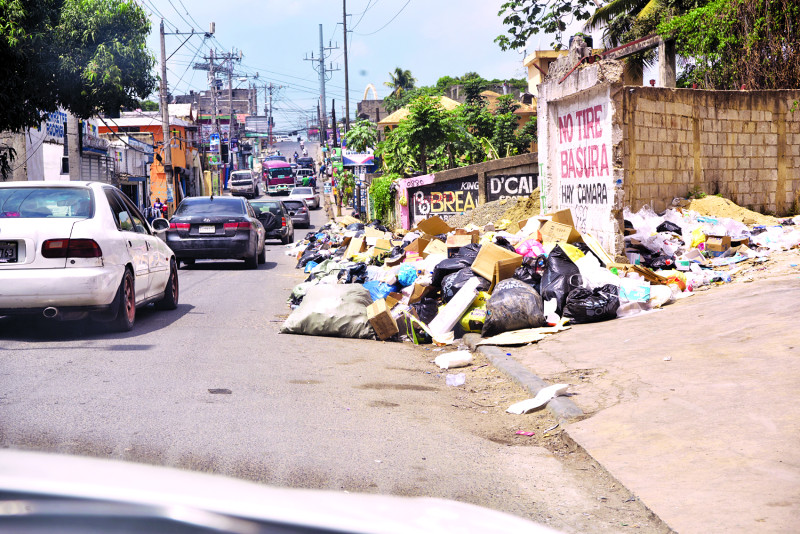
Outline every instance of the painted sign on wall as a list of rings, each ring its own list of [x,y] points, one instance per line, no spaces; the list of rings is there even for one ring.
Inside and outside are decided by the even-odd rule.
[[[559,207],[571,208],[576,227],[582,232],[606,228],[613,200],[612,132],[610,104],[607,92],[591,99],[582,99],[571,104],[558,106],[556,130],[552,135],[551,142],[555,141],[554,161],[550,161],[550,171],[557,177]]]
[[[425,185],[414,188],[409,188],[408,192],[411,215],[413,225],[426,218],[434,215],[446,220],[455,215],[474,209],[478,204],[479,195],[477,176],[463,180],[456,180]]]
[[[535,190],[538,185],[538,174],[534,173],[529,173],[525,174],[518,174],[491,176],[486,176],[486,198],[487,202],[514,197],[528,197]]]

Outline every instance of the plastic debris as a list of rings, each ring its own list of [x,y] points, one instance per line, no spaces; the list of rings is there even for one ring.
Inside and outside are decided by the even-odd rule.
[[[442,369],[448,369],[462,367],[469,365],[472,361],[472,355],[469,351],[463,350],[442,354],[435,358],[434,363]]]
[[[466,380],[466,376],[465,373],[460,373],[456,374],[446,374],[446,385],[449,386],[457,387],[465,384]]]
[[[564,395],[569,387],[569,384],[555,384],[541,389],[533,399],[528,399],[514,404],[507,409],[506,412],[519,415],[528,413],[543,408],[549,401],[558,396]]]

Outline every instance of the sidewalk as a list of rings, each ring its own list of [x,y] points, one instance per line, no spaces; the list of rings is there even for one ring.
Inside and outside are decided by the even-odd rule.
[[[669,306],[656,313],[589,325],[578,325],[532,346],[509,350],[521,367],[551,383],[571,383],[572,401],[587,414],[584,419],[566,425],[567,434],[668,525],[679,533],[740,532],[796,532],[800,523],[800,329],[797,325],[800,300],[800,276],[794,276],[716,287]]]

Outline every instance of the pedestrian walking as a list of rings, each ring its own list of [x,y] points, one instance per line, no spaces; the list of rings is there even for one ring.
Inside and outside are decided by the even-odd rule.
[[[164,210],[165,206],[161,201],[159,197],[157,197],[155,201],[152,205],[152,207],[154,210],[154,218],[162,217],[162,214]]]

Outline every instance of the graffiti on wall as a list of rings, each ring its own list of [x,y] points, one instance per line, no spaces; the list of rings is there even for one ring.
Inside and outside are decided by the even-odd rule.
[[[467,179],[436,183],[409,188],[408,193],[411,209],[412,224],[416,225],[420,221],[430,216],[440,216],[444,221],[453,216],[474,209],[478,204],[479,194],[477,177],[472,177]]]
[[[558,107],[556,130],[551,138],[556,146],[556,161],[551,161],[550,168],[557,178],[559,206],[563,208],[571,208],[577,229],[584,233],[593,228],[603,228],[609,217],[613,198],[613,174],[612,161],[611,118],[608,95],[601,95],[594,99]]]
[[[520,174],[489,176],[486,177],[486,201],[489,202],[506,198],[519,197],[528,197],[535,190],[538,185],[538,175],[534,173]]]

